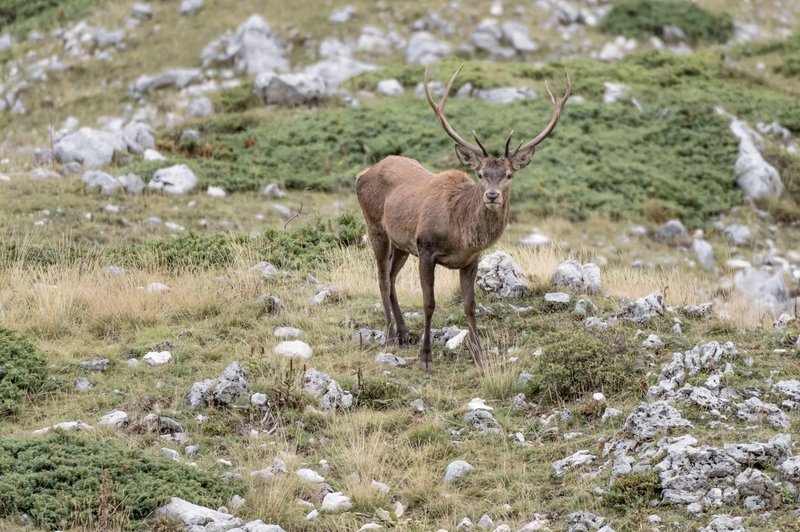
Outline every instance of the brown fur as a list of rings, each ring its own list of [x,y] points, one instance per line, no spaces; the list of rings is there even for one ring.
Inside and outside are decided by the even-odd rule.
[[[478,171],[483,177],[476,183],[463,172],[453,169],[434,175],[416,161],[405,157],[389,156],[358,175],[355,189],[367,223],[369,238],[376,256],[381,294],[387,321],[387,340],[390,345],[398,342],[403,345],[408,343],[408,331],[400,310],[395,290],[395,279],[410,254],[420,258],[420,276],[425,304],[426,323],[420,359],[422,367],[431,368],[430,321],[435,305],[433,297],[433,271],[436,264],[460,271],[462,292],[470,333],[469,349],[476,363],[480,363],[481,356],[474,316],[474,284],[480,253],[499,239],[508,222],[512,170],[506,159],[487,158],[482,160]],[[498,194],[500,204],[493,208],[487,207],[486,193]]]

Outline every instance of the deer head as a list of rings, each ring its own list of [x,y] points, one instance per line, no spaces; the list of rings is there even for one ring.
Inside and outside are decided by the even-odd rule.
[[[545,86],[554,108],[553,116],[544,130],[531,140],[520,144],[514,149],[510,151],[510,145],[514,131],[510,132],[505,145],[505,154],[501,157],[490,156],[475,130],[471,131],[478,147],[466,140],[454,130],[445,117],[444,109],[453,84],[464,66],[459,67],[448,83],[441,99],[437,104],[432,96],[428,85],[429,64],[424,74],[424,90],[428,101],[443,129],[455,142],[456,155],[461,163],[475,172],[478,178],[478,185],[483,192],[483,202],[485,207],[491,210],[500,210],[508,196],[511,180],[518,171],[530,164],[537,145],[545,139],[555,128],[563,108],[571,93],[571,81],[565,69],[566,91],[563,97],[555,98],[546,80]]]

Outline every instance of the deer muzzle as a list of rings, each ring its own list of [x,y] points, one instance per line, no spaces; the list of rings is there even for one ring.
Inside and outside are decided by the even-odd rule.
[[[485,207],[491,210],[495,210],[499,209],[502,205],[502,194],[495,190],[490,190],[485,192],[483,198]]]

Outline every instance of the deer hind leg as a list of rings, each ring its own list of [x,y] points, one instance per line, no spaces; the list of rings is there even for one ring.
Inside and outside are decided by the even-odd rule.
[[[396,292],[396,280],[397,276],[405,264],[409,254],[393,246],[392,255],[392,259],[390,271],[390,301],[392,308],[397,329],[399,345],[404,346],[409,345],[409,332],[403,317]]]
[[[392,258],[392,246],[388,237],[384,232],[370,229],[369,233],[369,237],[376,259],[378,275],[378,280],[386,321],[386,344],[391,345],[397,343],[397,338],[392,317],[392,307],[390,299],[391,290],[390,287],[390,274]]]
[[[475,282],[477,271],[478,261],[476,261],[460,270],[460,280],[464,310],[468,325],[469,335],[469,351],[476,365],[482,365],[481,353],[481,349],[477,334],[477,329],[475,317],[475,298],[474,294],[475,286]]]
[[[432,369],[431,334],[431,328],[432,316],[435,309],[434,286],[434,281],[435,263],[430,254],[421,251],[419,257],[419,264],[420,280],[423,296],[423,300],[425,320],[425,325],[422,345],[420,353],[420,368],[428,370]]]

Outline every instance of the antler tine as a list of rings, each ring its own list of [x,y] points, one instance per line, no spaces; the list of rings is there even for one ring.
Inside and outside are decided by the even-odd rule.
[[[505,146],[505,157],[508,158],[510,154],[509,149],[510,143],[512,139],[514,132],[513,128],[509,133]]]
[[[451,78],[439,103],[435,102],[429,88],[429,65],[427,65],[425,71],[423,83],[426,97],[440,124],[447,134],[459,145],[472,151],[477,155],[481,156],[481,152],[486,157],[487,152],[479,140],[477,141],[482,147],[479,149],[459,135],[450,125],[445,116],[444,110],[450,91],[455,80],[461,72],[463,65],[458,68]]]
[[[475,140],[479,146],[482,152],[484,157],[488,156],[488,153],[482,141],[479,136],[475,130],[472,130],[472,133]]]
[[[549,123],[542,132],[533,139],[518,148],[527,148],[538,145],[542,141],[553,131],[559,119],[564,106],[571,94],[572,87],[570,78],[568,73],[565,68],[566,90],[564,96],[560,98],[555,97],[551,90],[547,81],[545,81],[545,86],[554,106],[554,110],[553,115]]]

